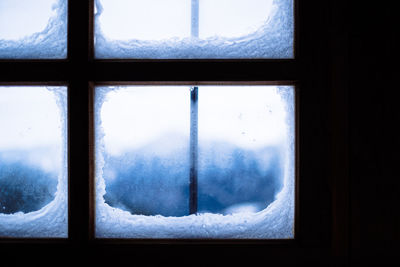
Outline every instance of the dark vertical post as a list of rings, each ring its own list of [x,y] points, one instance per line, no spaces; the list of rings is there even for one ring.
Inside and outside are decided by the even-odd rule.
[[[199,0],[191,0],[191,36],[194,37],[198,37],[199,35]]]
[[[89,120],[87,115],[89,108],[89,95],[88,91],[89,67],[88,63],[89,51],[89,25],[90,17],[89,13],[90,1],[69,1],[69,15],[68,19],[69,27],[68,37],[69,65],[69,101],[68,105],[69,121],[69,175],[70,179],[69,184],[69,205],[70,211],[69,222],[69,236],[73,244],[77,246],[81,251],[86,251],[84,247],[88,243],[89,229],[89,195],[90,191],[89,178],[89,137]]]
[[[190,172],[189,211],[191,215],[197,213],[197,191],[198,189],[197,182],[198,142],[198,87],[191,87],[191,105],[190,109],[191,113],[190,118]],[[199,0],[191,0],[191,37],[199,37]]]
[[[190,125],[190,182],[189,211],[191,215],[197,213],[197,197],[198,199],[197,192],[198,188],[197,187],[197,177],[198,169],[197,171],[198,159],[198,87],[191,87]]]

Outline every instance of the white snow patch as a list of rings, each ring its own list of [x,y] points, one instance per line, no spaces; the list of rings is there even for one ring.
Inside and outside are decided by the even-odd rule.
[[[225,37],[217,36],[207,37],[203,39],[195,37],[177,37],[166,39],[156,40],[126,39],[111,39],[102,31],[101,16],[104,11],[101,0],[96,0],[95,21],[95,57],[103,59],[132,58],[130,59],[223,59],[288,58],[294,58],[294,23],[293,0],[274,0],[268,18],[261,27],[257,30],[246,35],[238,37]],[[221,20],[225,19],[221,16]]]
[[[54,11],[54,15],[50,17],[46,26],[42,31],[33,33],[24,37],[15,40],[13,39],[0,39],[0,59],[63,59],[67,57],[67,32],[68,0],[56,0],[52,7]]]

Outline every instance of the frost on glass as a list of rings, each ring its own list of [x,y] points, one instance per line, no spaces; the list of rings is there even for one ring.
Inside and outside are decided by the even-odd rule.
[[[198,213],[189,215],[190,145],[191,111],[189,86],[129,86],[124,87],[97,87],[95,91],[95,101],[96,169],[95,173],[96,209],[95,227],[96,237],[103,238],[190,238],[285,239],[294,237],[294,86],[199,86],[198,94]]]
[[[15,86],[8,87],[0,86],[0,123],[2,127],[0,133],[0,237],[49,238],[63,238],[68,236],[67,147],[67,87],[43,87],[29,86],[25,87]]]
[[[0,59],[63,59],[67,57],[67,15],[68,0],[0,0]]]
[[[217,59],[290,58],[294,58],[293,39],[294,25],[293,0],[149,0],[96,0],[95,11],[95,58],[111,59],[116,58],[149,59]]]

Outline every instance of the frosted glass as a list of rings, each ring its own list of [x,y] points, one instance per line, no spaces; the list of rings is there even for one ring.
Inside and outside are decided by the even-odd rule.
[[[0,237],[67,237],[68,221],[67,185],[68,181],[67,166],[67,87],[45,87],[27,86],[23,87],[15,86],[10,87],[0,86],[0,123],[3,127],[0,132]]]
[[[106,100],[102,105],[100,115],[102,131],[104,135],[104,166],[102,170],[106,188],[104,196],[105,204],[128,211],[133,214],[175,216],[180,216],[188,214],[188,179],[189,171],[188,156],[189,118],[188,114],[190,101],[188,88],[180,87],[123,87],[106,93]],[[98,90],[108,90],[99,87]],[[96,193],[101,195],[102,191]]]
[[[0,0],[0,59],[63,59],[67,57],[67,14],[68,0]]]
[[[199,213],[189,215],[188,206],[189,174],[190,112],[191,86],[124,86],[120,87],[96,87],[95,102],[96,168],[95,176],[96,202],[95,235],[99,238],[176,238],[259,239],[294,238],[294,191],[295,186],[294,145],[294,86],[199,86],[198,91],[198,134],[199,154],[198,175]]]
[[[95,17],[95,58],[180,59],[213,58],[217,59],[252,58],[293,58],[293,31],[294,27],[293,0],[166,0],[96,0]]]
[[[199,211],[228,214],[246,211],[258,212],[266,208],[275,198],[282,188],[284,173],[284,150],[287,139],[287,131],[285,103],[284,104],[275,86],[221,86],[217,87],[199,87],[199,172],[198,176],[199,190]]]

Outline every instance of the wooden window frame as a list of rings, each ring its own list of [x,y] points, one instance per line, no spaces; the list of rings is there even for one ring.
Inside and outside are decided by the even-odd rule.
[[[333,62],[332,57],[337,54],[330,45],[336,36],[326,29],[334,28],[329,20],[334,1],[295,1],[295,59],[287,59],[167,60],[98,60],[93,57],[94,0],[82,1],[68,0],[68,58],[56,60],[0,60],[0,85],[59,84],[68,86],[69,230],[69,237],[65,239],[0,239],[0,249],[7,251],[17,249],[30,255],[39,251],[34,247],[39,244],[48,249],[61,249],[62,253],[71,253],[78,248],[87,248],[86,254],[95,256],[98,249],[107,250],[112,256],[124,251],[140,250],[150,255],[155,251],[164,255],[179,257],[183,252],[193,256],[200,251],[217,256],[221,248],[233,251],[260,252],[272,262],[296,263],[308,258],[317,261],[331,258],[332,254],[346,255],[341,246],[348,243],[346,228],[336,226],[338,222],[348,226],[348,216],[339,210],[347,204],[336,206],[331,203],[345,199],[346,181],[344,176],[332,181],[332,175],[347,171],[341,165],[340,153],[345,152],[346,147],[336,147],[333,153],[329,147],[333,140],[341,137],[334,127],[345,125],[333,114],[342,100],[332,84],[340,85],[340,62]],[[113,240],[94,238],[93,173],[93,86],[98,84],[167,83],[184,83],[193,85],[202,82],[215,84],[222,83],[279,83],[296,82],[296,144],[297,148],[296,214],[296,232],[294,240],[188,240]]]

